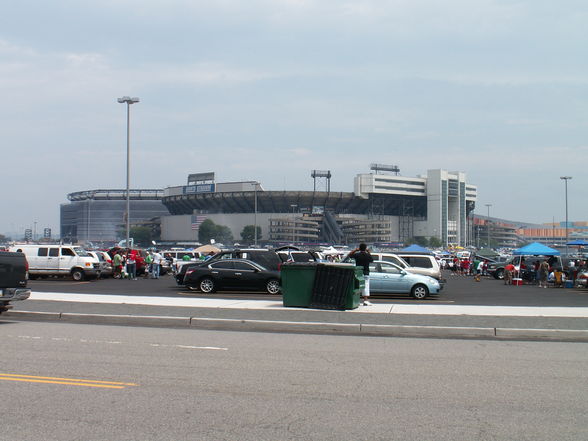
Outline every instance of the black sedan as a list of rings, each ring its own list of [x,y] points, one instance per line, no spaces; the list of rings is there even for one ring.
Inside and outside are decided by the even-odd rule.
[[[265,291],[270,294],[278,294],[280,291],[280,273],[277,271],[271,271],[252,261],[244,259],[224,259],[198,266],[194,266],[187,269],[184,279],[184,285],[193,290],[199,290],[205,293],[211,293],[220,290],[252,290]]]

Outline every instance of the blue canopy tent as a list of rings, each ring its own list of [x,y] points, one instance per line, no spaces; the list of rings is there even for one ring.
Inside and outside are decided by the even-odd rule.
[[[406,252],[410,252],[427,253],[431,254],[431,251],[428,249],[416,244],[413,244],[409,246],[401,250],[401,251]]]
[[[523,260],[523,256],[555,256],[560,255],[559,251],[537,242],[535,242],[520,248],[513,251],[513,255],[520,256],[519,264],[516,270],[517,274],[516,273],[517,277],[520,277],[522,260]]]
[[[554,249],[540,243],[535,242],[520,248],[513,251],[513,255],[542,256],[553,256],[560,255],[560,252]]]
[[[571,246],[588,246],[588,241],[582,240],[583,239],[578,239],[567,243],[566,245]]]

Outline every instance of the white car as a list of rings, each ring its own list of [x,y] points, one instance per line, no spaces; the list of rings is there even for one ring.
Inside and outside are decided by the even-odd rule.
[[[107,252],[101,251],[87,251],[92,256],[98,261],[99,265],[99,277],[105,278],[106,277],[112,277],[113,273],[112,259],[110,257]]]

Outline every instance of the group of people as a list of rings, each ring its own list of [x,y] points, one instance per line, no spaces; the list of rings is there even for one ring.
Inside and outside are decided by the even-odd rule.
[[[440,264],[441,268],[450,270],[452,275],[474,276],[478,275],[483,276],[488,274],[487,270],[488,268],[488,260],[475,257],[472,261],[468,258],[462,258],[454,257],[449,259],[441,259]]]
[[[556,260],[553,258],[547,258],[540,260],[535,260],[531,263],[527,263],[523,258],[517,267],[512,263],[505,265],[505,271],[504,284],[512,284],[514,276],[518,274],[528,283],[536,284],[540,287],[546,288],[551,284],[556,287],[563,287],[566,280],[575,280],[578,273],[586,271],[587,267],[586,261],[581,259],[569,261],[569,266],[565,268],[555,265]]]
[[[120,279],[137,280],[137,264],[138,254],[137,250],[123,250],[114,251],[113,260],[113,272],[114,278]],[[148,251],[145,257],[145,277],[157,279],[160,277],[161,264],[165,258],[156,250],[152,252]]]

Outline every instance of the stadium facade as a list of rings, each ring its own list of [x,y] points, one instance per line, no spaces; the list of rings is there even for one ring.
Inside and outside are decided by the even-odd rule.
[[[436,237],[444,244],[468,245],[473,242],[473,213],[477,197],[477,187],[467,183],[465,173],[442,170],[429,170],[425,176],[411,177],[376,172],[357,175],[354,180],[354,192],[310,191],[268,191],[255,181],[216,183],[212,173],[190,175],[187,185],[165,188],[162,201],[171,215],[161,217],[162,241],[197,240],[199,224],[205,219],[229,227],[237,241],[245,225],[257,225],[261,228],[263,241],[350,244],[362,242],[396,245],[414,236]]]
[[[126,190],[122,189],[94,190],[74,192],[67,195],[69,202],[60,206],[60,231],[62,240],[70,242],[91,242],[95,243],[119,241],[124,235],[124,231],[126,207]],[[163,190],[159,189],[133,189],[129,191],[130,207],[130,223],[136,225],[169,214],[167,208],[162,204]]]
[[[415,236],[436,237],[444,244],[473,245],[474,231],[473,213],[477,197],[477,188],[467,182],[465,173],[442,170],[428,170],[426,175],[417,177],[400,176],[397,169],[392,174],[376,168],[372,173],[359,174],[354,178],[353,192],[343,192],[323,191],[314,191],[267,191],[258,181],[226,182],[217,183],[213,172],[189,175],[186,185],[157,189],[130,190],[131,225],[139,225],[158,218],[160,225],[162,242],[197,242],[199,225],[207,219],[230,228],[236,241],[240,240],[240,233],[247,224],[261,227],[261,241],[279,243],[310,243],[355,244],[360,242],[397,245]],[[126,190],[93,190],[70,193],[67,197],[70,202],[61,205],[61,236],[63,240],[94,242],[114,242],[122,238],[121,233],[125,222],[126,202]]]

